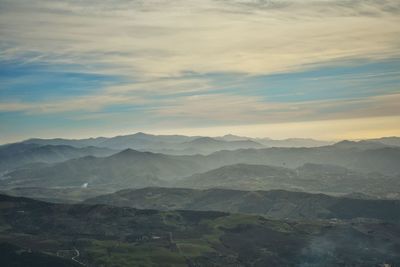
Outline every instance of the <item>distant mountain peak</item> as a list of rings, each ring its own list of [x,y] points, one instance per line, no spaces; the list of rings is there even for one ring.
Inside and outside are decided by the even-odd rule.
[[[246,137],[230,134],[227,134],[222,137],[224,138],[231,139],[240,140],[244,139],[248,139],[250,138]]]
[[[333,145],[334,147],[343,148],[350,148],[367,149],[376,149],[386,147],[391,145],[386,145],[382,143],[377,141],[365,140],[357,141],[343,140]]]
[[[132,135],[134,136],[141,137],[141,136],[145,137],[152,136],[152,135],[142,132],[138,132]]]
[[[352,145],[357,144],[357,142],[355,141],[345,140],[341,140],[343,141],[340,141],[334,144],[336,146]]]
[[[193,140],[188,142],[189,143],[195,143],[199,144],[210,143],[218,143],[219,141],[213,138],[209,137],[201,137],[197,138]]]
[[[145,153],[146,152],[142,152],[129,148],[126,149],[121,151],[111,156],[111,157],[118,156],[124,156],[133,155],[137,155]]]
[[[251,140],[252,138],[241,136],[231,134],[227,134],[221,137],[217,137],[215,138],[219,140],[230,141],[236,141]]]

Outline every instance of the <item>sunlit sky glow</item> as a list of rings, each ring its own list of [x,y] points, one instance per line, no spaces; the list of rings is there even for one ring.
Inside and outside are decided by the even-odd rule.
[[[107,136],[141,131],[160,134],[221,135],[228,133],[271,138],[308,137],[320,139],[359,139],[400,134],[400,16],[400,0],[293,0],[283,1],[261,0],[218,0],[166,1],[156,0],[136,1],[118,0],[104,1],[0,0],[0,144],[32,137],[68,137]]]

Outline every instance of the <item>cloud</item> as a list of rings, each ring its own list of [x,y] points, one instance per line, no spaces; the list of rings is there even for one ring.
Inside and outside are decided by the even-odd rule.
[[[189,94],[205,92],[216,88],[216,86],[211,86],[211,81],[204,78],[169,78],[167,79],[157,79],[135,82],[121,82],[117,84],[109,85],[91,92],[77,96],[72,96],[64,95],[61,97],[44,98],[39,101],[20,101],[16,100],[0,101],[0,112],[23,112],[27,114],[44,114],[79,111],[96,112],[100,111],[107,107],[123,105],[135,106],[148,105],[157,105],[163,97],[172,98],[176,95],[183,94]],[[29,87],[29,77],[28,81],[24,81]],[[94,117],[86,115],[85,117]]]
[[[204,73],[217,72],[234,72],[252,74],[265,74],[300,69],[340,59],[358,58],[377,59],[399,56],[400,24],[400,4],[397,0],[375,1],[340,0],[336,1],[217,1],[205,0],[183,1],[109,1],[101,3],[89,1],[58,1],[36,0],[25,2],[2,0],[0,17],[2,42],[2,58],[24,57],[28,60],[37,60],[55,63],[73,63],[83,66],[95,66],[95,71],[124,75],[138,78],[182,76],[188,72]]]
[[[392,94],[388,95],[357,98],[354,99],[305,101],[291,102],[271,102],[261,97],[251,96],[242,96],[222,94],[207,94],[202,95],[183,97],[178,99],[161,101],[158,106],[159,108],[148,111],[159,116],[173,118],[177,122],[182,123],[203,124],[204,121],[210,124],[219,124],[223,123],[228,124],[267,123],[290,122],[321,120],[326,119],[326,120],[373,117],[400,116],[400,109],[397,107],[400,102],[400,94]]]
[[[45,101],[37,102],[0,102],[0,112],[23,112],[27,114],[39,114],[58,113],[72,111],[92,111],[90,112],[98,111],[105,107],[115,105],[128,104],[132,105],[142,103],[142,100],[138,97],[119,95],[105,95],[92,95],[82,96],[75,98],[70,98],[58,100]]]
[[[205,78],[190,78],[180,77],[178,78],[156,79],[134,82],[120,83],[120,84],[107,87],[104,91],[109,94],[122,93],[134,93],[138,94],[143,93],[147,95],[156,94],[165,95],[187,93],[196,93],[200,92],[209,91],[217,88],[211,85],[212,80]]]
[[[350,118],[378,117],[387,116],[400,116],[398,105],[400,101],[400,94],[394,92],[389,94],[336,99],[300,100],[285,102],[274,101],[265,96],[238,94],[223,90],[218,93],[214,93],[218,87],[211,80],[194,78],[178,79],[160,79],[129,84],[114,85],[100,89],[94,93],[77,97],[66,97],[59,99],[50,99],[37,102],[22,102],[16,101],[0,102],[0,112],[22,112],[30,115],[63,113],[68,112],[84,111],[89,114],[72,115],[73,119],[85,120],[92,119],[108,119],[116,115],[121,116],[121,111],[108,115],[105,109],[109,107],[128,106],[127,114],[132,109],[147,117],[149,122],[167,127],[189,125],[195,126],[200,125],[209,125],[224,124],[229,125],[253,123],[269,123],[343,119]]]

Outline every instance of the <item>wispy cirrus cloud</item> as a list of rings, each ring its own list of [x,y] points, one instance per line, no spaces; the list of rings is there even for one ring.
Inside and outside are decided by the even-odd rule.
[[[163,101],[158,104],[159,108],[150,111],[151,113],[165,117],[197,122],[202,121],[207,121],[217,125],[222,123],[231,124],[262,123],[296,122],[297,121],[307,121],[329,119],[340,119],[397,116],[400,116],[400,109],[397,107],[400,102],[400,94],[393,94],[382,96],[374,96],[361,98],[340,100],[326,100],[291,102],[271,102],[260,97],[241,96],[222,94],[207,94],[203,95],[183,97],[173,101]]]
[[[146,105],[158,105],[163,96],[170,97],[175,95],[200,93],[209,91],[213,88],[207,79],[185,78],[171,78],[167,79],[157,79],[138,82],[122,82],[100,88],[76,95],[61,94],[56,97],[42,99],[33,101],[23,101],[13,98],[6,101],[0,100],[0,112],[22,112],[28,114],[40,114],[57,113],[79,111],[98,112],[107,107],[123,105],[137,106]]]
[[[23,112],[27,114],[38,114],[59,113],[73,111],[98,111],[107,106],[129,104],[140,104],[144,101],[137,97],[122,95],[91,95],[89,96],[82,96],[78,98],[68,98],[59,100],[55,100],[35,102],[22,102],[16,101],[0,102],[0,112]]]
[[[397,0],[375,1],[342,0],[338,1],[317,0],[313,1],[214,1],[210,0],[180,1],[109,1],[100,3],[89,1],[57,1],[37,0],[26,2],[2,0],[0,15],[3,58],[24,57],[28,60],[35,60],[96,66],[95,71],[121,74],[137,77],[165,77],[181,75],[188,71],[201,73],[218,72],[234,72],[254,74],[266,74],[303,68],[313,64],[322,64],[334,60],[346,58],[362,58],[379,59],[399,56],[400,24],[400,4]]]

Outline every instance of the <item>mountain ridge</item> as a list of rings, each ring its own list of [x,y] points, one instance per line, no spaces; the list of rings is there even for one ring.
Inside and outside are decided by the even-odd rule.
[[[389,221],[396,221],[400,222],[400,213],[396,212],[400,209],[400,200],[376,200],[354,199],[346,197],[335,197],[322,194],[314,194],[302,192],[293,192],[284,190],[256,191],[247,191],[212,188],[203,190],[183,188],[167,188],[151,187],[140,189],[126,189],[109,194],[97,196],[83,201],[87,204],[103,204],[122,207],[130,207],[142,209],[173,210],[189,210],[218,211],[234,213],[242,213],[259,214],[267,216],[274,219],[303,219],[307,220],[324,219],[354,219],[359,217]]]

